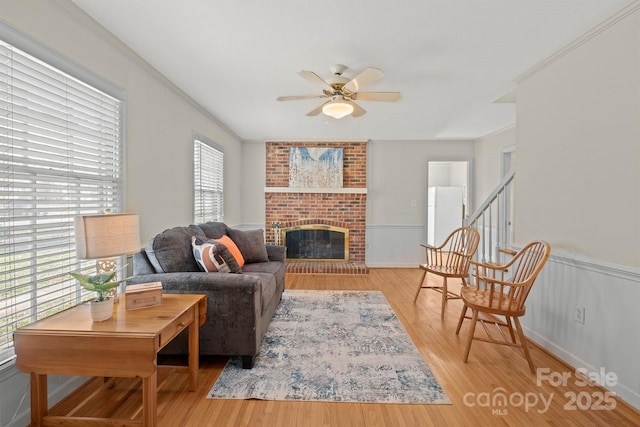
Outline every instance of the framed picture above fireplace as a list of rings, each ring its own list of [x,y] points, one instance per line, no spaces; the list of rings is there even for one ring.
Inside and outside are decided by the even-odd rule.
[[[343,148],[310,147],[305,146],[303,147],[289,147],[289,187],[294,188],[343,188]]]

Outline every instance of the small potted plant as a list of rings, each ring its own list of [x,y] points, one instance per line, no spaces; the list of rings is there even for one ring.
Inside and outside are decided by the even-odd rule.
[[[106,292],[118,286],[120,281],[112,281],[118,271],[113,271],[115,272],[99,274],[92,276],[76,273],[70,273],[80,284],[84,288],[91,291],[95,291],[97,294],[96,298],[90,301],[91,309],[91,314],[93,322],[98,322],[108,320],[112,315],[113,310],[114,298],[106,296]]]

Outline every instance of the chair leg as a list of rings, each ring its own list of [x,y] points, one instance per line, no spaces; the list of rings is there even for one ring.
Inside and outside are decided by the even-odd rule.
[[[506,319],[506,323],[511,337],[512,341],[514,344],[517,343],[516,338],[513,331],[513,325],[511,319],[511,317],[507,316]]]
[[[478,316],[478,312],[479,311],[471,309],[473,313],[471,321],[471,326],[467,340],[465,352],[464,359],[463,358],[464,363],[467,363],[470,350],[473,339],[474,334]]]
[[[528,363],[532,373],[535,374],[535,367],[532,361],[523,331],[519,321],[517,317],[514,317],[514,321],[518,335]]]
[[[458,335],[461,328],[463,322],[465,318],[466,314],[468,308],[466,304],[465,304],[461,312],[456,331],[456,335]]]
[[[414,303],[416,302],[419,294],[422,288],[426,277],[427,272],[425,269],[424,272],[420,281],[419,286],[415,295],[414,299]]]
[[[441,310],[441,320],[445,319],[444,318],[444,313],[448,295],[447,281],[447,277],[443,277],[442,295]]]

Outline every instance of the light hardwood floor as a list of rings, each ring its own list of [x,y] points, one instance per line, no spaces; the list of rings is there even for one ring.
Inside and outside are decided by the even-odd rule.
[[[546,368],[552,378],[563,374],[568,377],[565,385],[537,379],[529,370],[521,349],[478,342],[474,342],[467,365],[461,361],[468,329],[464,324],[459,336],[454,335],[462,304],[459,300],[448,301],[444,320],[440,319],[440,293],[423,289],[415,305],[413,299],[422,272],[417,269],[371,269],[369,275],[287,275],[286,289],[351,290],[378,290],[382,291],[452,402],[452,405],[407,405],[238,400],[210,400],[205,398],[226,362],[226,358],[202,358],[196,392],[187,392],[187,375],[168,372],[159,376],[158,409],[159,426],[241,426],[534,426],[640,426],[640,413],[621,401],[606,399],[604,389],[584,385],[574,374],[573,370],[538,347],[531,346],[532,357],[537,368]],[[119,418],[139,419],[141,404],[140,380],[112,379],[105,384],[102,379],[93,379],[51,410],[56,414],[72,411],[78,416],[111,416]],[[507,404],[492,406],[491,400],[501,394],[507,398]],[[589,409],[601,406],[602,410]]]

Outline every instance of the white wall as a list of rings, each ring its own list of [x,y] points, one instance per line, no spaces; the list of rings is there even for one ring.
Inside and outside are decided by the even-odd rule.
[[[517,146],[518,158],[516,214],[516,241],[526,241],[532,238],[545,238],[558,248],[606,261],[640,268],[640,139],[640,13],[637,9],[634,13],[602,31],[551,63],[520,81],[517,88]]]
[[[127,210],[140,213],[141,235],[143,242],[164,229],[181,224],[191,224],[193,216],[193,133],[197,132],[225,147],[225,221],[231,224],[242,221],[242,181],[241,144],[239,140],[116,39],[68,1],[29,0],[25,1],[0,1],[0,19],[6,23],[123,89],[126,94],[125,143],[127,165],[125,178]],[[11,363],[0,367],[0,426],[26,425],[28,421],[28,376],[18,372]],[[49,380],[50,405],[79,384],[80,378],[52,376]]]
[[[242,223],[248,227],[272,227],[269,225],[265,225],[264,222],[266,217],[264,188],[266,184],[266,143],[259,141],[246,141],[243,143],[242,156],[242,167],[247,171],[246,178],[243,183],[242,192],[242,200],[243,208]]]
[[[640,332],[638,317],[640,304],[640,143],[640,3],[635,2],[615,18],[546,63],[523,76],[517,87],[517,155],[515,236],[518,243],[541,238],[552,244],[552,257],[535,284],[528,302],[524,324],[528,336],[575,367],[584,367],[593,372],[603,369],[618,376],[617,384],[612,389],[636,408],[640,408]],[[575,322],[576,307],[585,309],[585,325]]]
[[[477,207],[489,196],[501,179],[501,154],[503,150],[516,145],[516,129],[514,125],[498,132],[493,133],[477,140],[474,149],[474,171],[473,175],[474,187],[474,201],[473,205]]]

